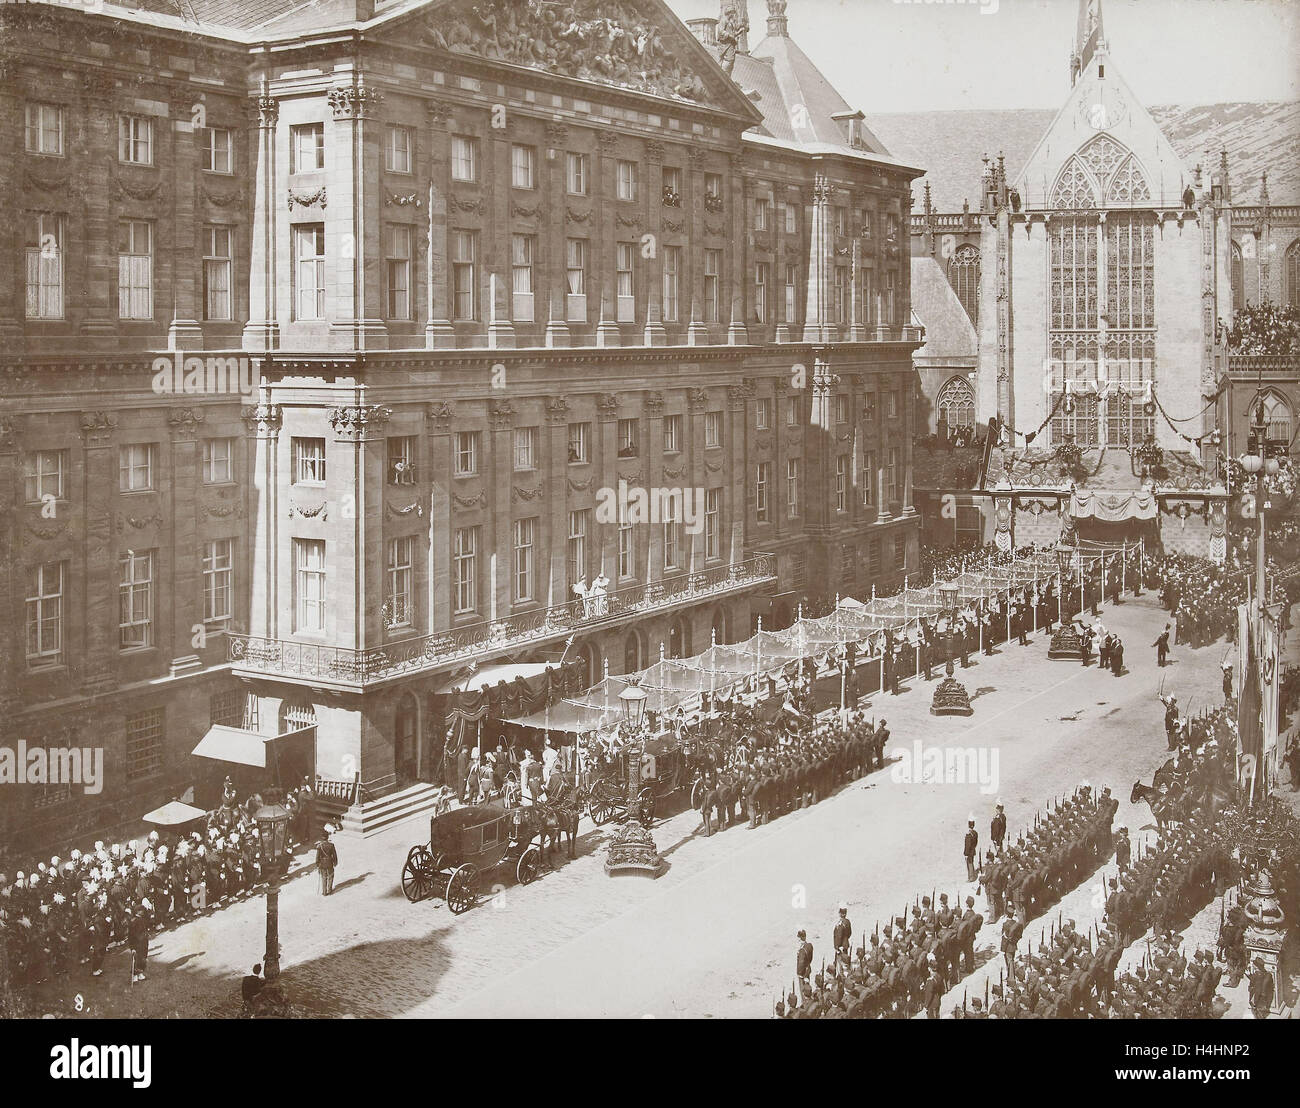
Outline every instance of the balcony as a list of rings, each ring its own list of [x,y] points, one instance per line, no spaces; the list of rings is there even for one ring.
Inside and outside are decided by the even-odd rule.
[[[229,654],[234,674],[247,677],[271,677],[359,693],[402,677],[431,672],[561,640],[572,634],[584,634],[692,604],[722,599],[775,583],[777,559],[771,554],[757,553],[742,562],[708,568],[702,572],[678,574],[653,583],[634,585],[493,621],[482,621],[379,648],[364,650],[235,634],[229,635]]]
[[[1300,377],[1300,354],[1229,354],[1229,371],[1231,375],[1246,378],[1275,378]]]

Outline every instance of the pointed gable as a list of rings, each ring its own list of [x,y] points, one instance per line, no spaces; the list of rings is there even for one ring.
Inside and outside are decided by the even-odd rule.
[[[761,117],[708,52],[661,0],[433,0],[399,25],[403,36],[436,49],[509,66],[516,66],[726,112],[755,123]]]
[[[1091,56],[1064,104],[1013,183],[1026,209],[1144,204],[1181,209],[1183,191],[1191,181],[1191,172],[1121,76],[1101,46]],[[1080,202],[1091,195],[1091,205]]]

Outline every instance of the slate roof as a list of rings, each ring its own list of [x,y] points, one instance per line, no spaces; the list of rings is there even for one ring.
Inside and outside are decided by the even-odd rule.
[[[927,169],[926,176],[914,181],[914,213],[921,212],[925,181],[930,181],[935,212],[961,212],[963,201],[969,199],[973,211],[980,207],[982,155],[1004,153],[1008,178],[1018,175],[1056,115],[1056,110],[965,110],[868,114],[867,124],[896,157]],[[1241,102],[1196,106],[1166,105],[1148,109],[1182,160],[1191,168],[1200,163],[1207,171],[1217,167],[1219,151],[1227,149],[1234,204],[1258,204],[1260,172],[1268,170],[1270,202],[1275,205],[1300,205],[1300,104],[1292,102]]]
[[[911,258],[911,299],[913,311],[924,323],[927,342],[914,353],[918,365],[922,365],[928,357],[976,359],[978,352],[978,337],[970,319],[937,261],[929,255]]]

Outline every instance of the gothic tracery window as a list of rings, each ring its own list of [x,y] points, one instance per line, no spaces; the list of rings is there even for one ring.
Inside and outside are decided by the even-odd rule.
[[[1107,204],[1135,204],[1150,201],[1151,195],[1148,184],[1135,159],[1130,155],[1121,165],[1109,182],[1107,193]]]
[[[1230,280],[1232,303],[1232,309],[1234,313],[1243,305],[1243,284],[1244,280],[1243,271],[1243,261],[1241,249],[1235,242],[1231,244],[1230,259]],[[1300,253],[1297,253],[1295,260],[1300,264]]]
[[[1284,266],[1284,296],[1287,304],[1293,307],[1300,307],[1300,240],[1293,242],[1286,252]]]
[[[1051,207],[1057,209],[1091,209],[1097,207],[1097,195],[1092,179],[1078,157],[1074,156],[1068,161],[1058,177],[1052,193]]]
[[[1107,180],[1125,156],[1126,150],[1108,135],[1100,134],[1090,141],[1079,151],[1079,156],[1100,182]]]
[[[947,382],[939,392],[936,404],[939,417],[951,429],[963,426],[973,426],[975,422],[975,398],[969,383],[961,377],[954,377]]]
[[[951,286],[973,324],[978,324],[978,298],[980,271],[980,252],[974,245],[965,244],[957,249],[948,263],[948,275]]]
[[[1292,435],[1292,417],[1291,408],[1283,397],[1274,392],[1267,392],[1263,398],[1264,420],[1266,427],[1266,439],[1270,442],[1289,443]]]

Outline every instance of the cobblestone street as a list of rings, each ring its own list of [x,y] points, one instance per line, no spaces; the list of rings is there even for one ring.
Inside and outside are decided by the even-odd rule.
[[[1180,646],[1162,672],[1149,645],[1167,618],[1151,597],[1103,610],[1102,620],[1127,640],[1124,677],[1073,661],[1048,661],[1046,636],[1038,634],[1028,648],[1008,645],[959,674],[973,697],[975,713],[970,719],[929,715],[932,683],[918,682],[898,696],[876,696],[868,712],[890,720],[889,763],[912,754],[912,742],[983,749],[997,756],[998,781],[984,794],[978,784],[929,785],[894,781],[889,765],[822,802],[752,831],[740,826],[706,839],[690,809],[656,824],[653,836],[669,867],[659,881],[612,880],[602,871],[603,847],[617,828],[583,825],[578,858],[520,888],[509,873],[476,910],[454,918],[438,899],[409,905],[397,882],[408,847],[427,838],[427,821],[413,820],[363,842],[343,840],[335,895],[321,899],[313,873],[288,881],[279,899],[284,981],[293,1004],[308,1014],[339,1016],[764,1016],[792,976],[796,929],[806,927],[820,963],[839,900],[846,900],[858,934],[897,913],[920,892],[967,893],[960,843],[968,811],[975,814],[983,846],[994,801],[1003,798],[1012,837],[1033,821],[1034,811],[1084,781],[1111,787],[1121,806],[1116,819],[1140,836],[1150,814],[1127,804],[1133,780],[1149,777],[1166,756],[1159,682],[1193,713],[1217,701],[1222,643],[1194,651]],[[225,908],[154,938],[147,981],[130,987],[129,955],[115,954],[97,982],[79,972],[44,994],[47,1012],[82,1014],[126,1016],[238,1014],[238,980],[263,954],[265,904],[261,897]]]

